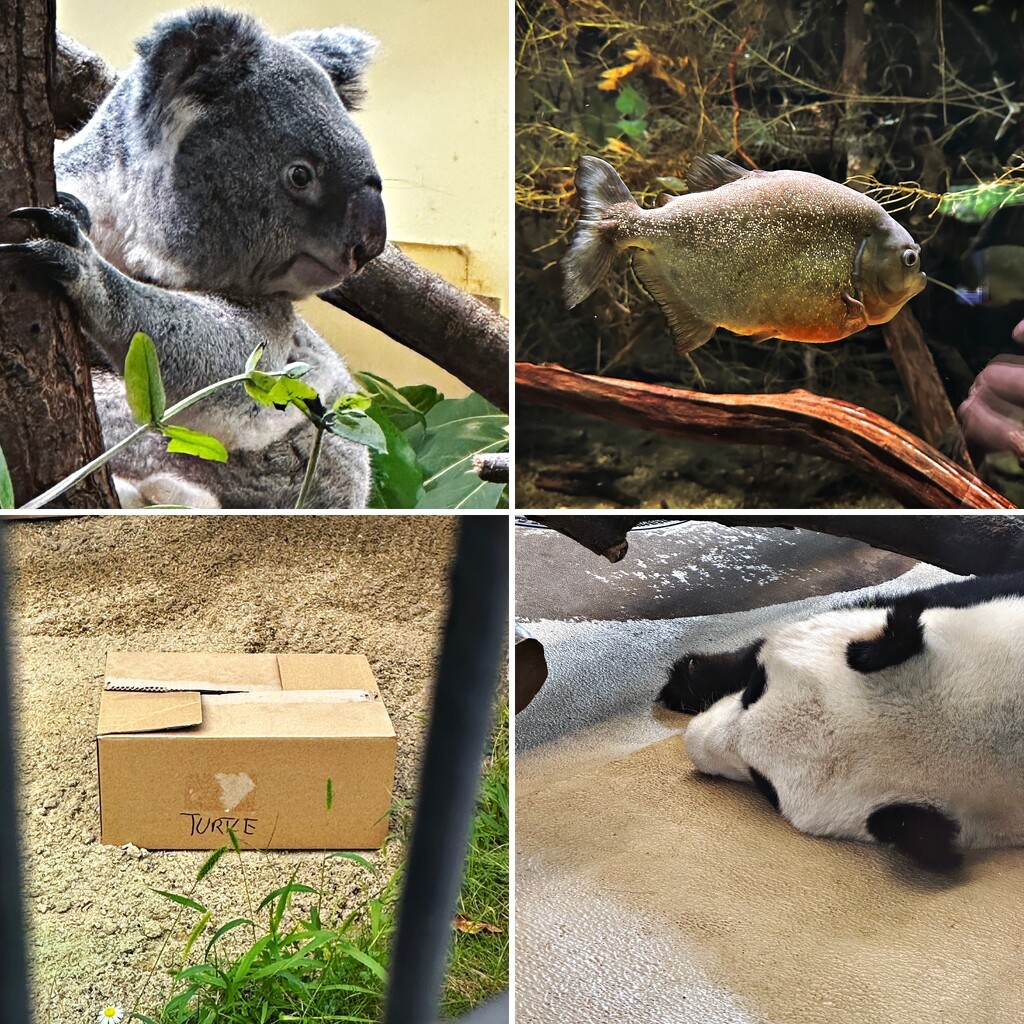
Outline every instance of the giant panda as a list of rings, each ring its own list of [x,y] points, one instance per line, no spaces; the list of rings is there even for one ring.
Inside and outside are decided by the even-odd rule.
[[[699,772],[753,783],[789,822],[804,833],[888,844],[926,870],[951,873],[961,864],[960,848],[1024,845],[1024,573],[957,580],[873,605],[867,601],[777,628],[753,644],[731,653],[686,655],[675,662],[658,700],[671,710],[694,714],[684,736],[685,749]]]

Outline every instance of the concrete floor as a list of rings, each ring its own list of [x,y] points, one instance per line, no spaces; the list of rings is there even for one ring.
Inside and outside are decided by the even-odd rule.
[[[516,1020],[521,1024],[718,1022],[796,1024],[967,1020],[1010,1024],[1024,1013],[1018,967],[1024,946],[1015,918],[1024,879],[1024,856],[1013,850],[970,854],[962,878],[940,883],[903,870],[877,847],[804,837],[768,808],[752,787],[695,775],[678,738],[689,718],[650,708],[670,663],[684,651],[733,648],[761,634],[766,625],[823,610],[865,587],[883,594],[931,585],[950,574],[847,542],[810,534],[691,523],[631,536],[628,557],[615,567],[554,533],[517,529],[517,601],[531,633],[544,643],[551,675],[537,698],[516,720]]]

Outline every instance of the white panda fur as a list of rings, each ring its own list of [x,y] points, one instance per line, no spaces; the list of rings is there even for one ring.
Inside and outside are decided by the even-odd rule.
[[[964,580],[907,595],[878,607],[853,607],[830,612],[772,631],[763,641],[731,654],[687,656],[676,662],[659,699],[673,710],[697,712],[685,734],[685,748],[699,772],[755,783],[795,827],[809,834],[888,843],[924,868],[948,872],[960,862],[958,847],[1024,846],[1024,574]]]

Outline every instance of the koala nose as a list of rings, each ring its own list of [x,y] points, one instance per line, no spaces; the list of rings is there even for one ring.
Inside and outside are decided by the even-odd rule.
[[[357,270],[383,251],[386,239],[386,217],[380,191],[379,179],[373,177],[350,198],[347,207],[344,227],[345,241],[351,248],[353,260]]]

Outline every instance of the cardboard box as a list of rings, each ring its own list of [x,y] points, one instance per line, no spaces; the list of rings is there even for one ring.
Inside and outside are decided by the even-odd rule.
[[[243,847],[265,849],[379,849],[387,833],[395,766],[396,736],[367,660],[364,656],[108,652],[97,734],[102,843],[157,849],[213,849],[230,843],[229,826]]]

